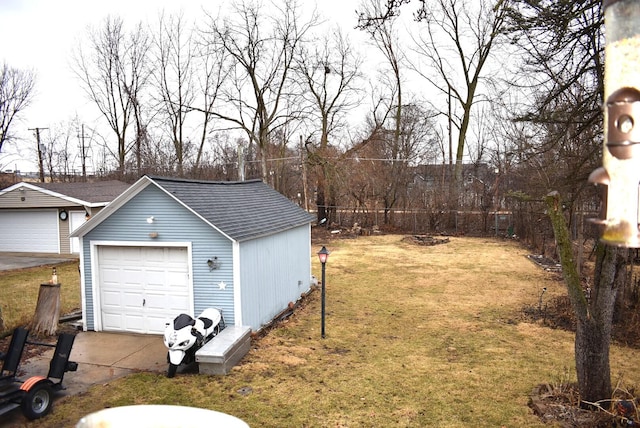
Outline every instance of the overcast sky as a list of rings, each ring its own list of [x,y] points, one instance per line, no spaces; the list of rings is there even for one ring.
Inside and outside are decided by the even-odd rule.
[[[45,127],[71,119],[77,112],[82,115],[90,105],[79,87],[70,66],[72,49],[86,32],[88,26],[97,25],[108,15],[119,15],[129,24],[139,21],[154,23],[160,11],[175,12],[183,11],[187,17],[202,16],[202,4],[207,5],[208,10],[217,10],[222,0],[199,1],[195,0],[104,0],[100,1],[86,0],[0,0],[0,59],[13,67],[36,70],[37,76],[37,91],[33,103],[24,113],[22,122],[16,125],[22,136],[29,139],[28,128]],[[330,21],[342,26],[345,31],[353,29],[355,22],[355,12],[361,0],[319,0],[317,7],[320,14]],[[0,158],[0,170],[13,169],[17,163],[20,169],[26,168],[25,160],[34,154],[22,151],[19,155],[13,154],[8,158],[10,147],[4,148]],[[311,6],[313,0],[302,0],[301,4]],[[363,34],[356,34],[356,38],[361,38]]]

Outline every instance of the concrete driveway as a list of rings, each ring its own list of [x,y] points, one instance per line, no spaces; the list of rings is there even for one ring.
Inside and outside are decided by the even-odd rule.
[[[85,391],[93,385],[108,383],[113,380],[131,373],[141,371],[166,372],[167,368],[166,355],[168,350],[164,347],[162,336],[156,335],[148,335],[126,334],[99,332],[79,332],[76,336],[72,350],[70,360],[78,363],[78,370],[74,372],[67,372],[62,383],[66,388],[63,395],[74,395]],[[53,348],[22,363],[20,369],[24,378],[34,375],[46,376],[49,369],[49,363],[53,353]]]
[[[167,369],[166,355],[167,351],[163,343],[162,336],[97,332],[79,332],[76,336],[72,350],[70,360],[78,363],[78,369],[74,372],[67,372],[63,380],[63,385],[66,389],[56,393],[56,400],[65,396],[74,395],[87,391],[92,385],[104,385],[116,379],[135,372],[146,371],[161,373],[166,373]],[[49,364],[53,354],[53,348],[47,348],[46,352],[22,362],[19,368],[19,378],[24,380],[32,376],[46,376],[49,369]],[[18,409],[0,417],[0,426],[21,426],[28,421]]]

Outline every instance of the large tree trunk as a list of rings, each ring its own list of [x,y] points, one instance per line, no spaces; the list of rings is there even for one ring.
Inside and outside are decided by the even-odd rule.
[[[51,336],[56,334],[58,326],[60,307],[60,284],[41,284],[35,313],[32,323],[32,330],[34,334]]]
[[[558,192],[553,192],[547,196],[546,203],[553,227],[563,272],[563,276],[568,289],[568,294],[577,319],[575,342],[575,356],[578,385],[582,402],[598,401],[611,398],[611,383],[609,355],[613,313],[618,288],[624,284],[626,256],[626,249],[608,246],[598,243],[596,265],[592,290],[589,295],[585,295],[573,258],[572,248],[566,221],[562,212],[562,206]]]
[[[580,392],[583,401],[593,402],[611,397],[611,390],[609,353],[613,316],[617,293],[624,285],[626,274],[626,257],[627,249],[608,246],[598,243],[596,264],[593,289],[588,300],[588,312],[586,317],[578,320],[576,335],[576,367]]]

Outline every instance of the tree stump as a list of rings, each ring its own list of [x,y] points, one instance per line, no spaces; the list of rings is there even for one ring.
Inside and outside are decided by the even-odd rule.
[[[40,284],[40,286],[35,314],[32,323],[32,332],[36,335],[44,335],[51,336],[56,334],[59,320],[60,304],[60,284],[47,284]]]

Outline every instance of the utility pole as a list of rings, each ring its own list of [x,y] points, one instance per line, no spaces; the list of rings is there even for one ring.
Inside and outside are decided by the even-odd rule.
[[[303,138],[300,134],[300,148],[301,166],[303,175],[302,179],[303,183],[304,210],[309,211],[308,202],[307,176],[306,162],[305,155],[304,156],[305,148],[303,142]]]
[[[43,160],[43,149],[40,140],[40,130],[45,130],[49,128],[43,128],[37,127],[35,128],[29,128],[29,130],[35,131],[36,135],[37,143],[37,148],[39,167],[39,171],[40,181],[44,183],[45,182],[45,178]]]
[[[241,181],[245,181],[245,176],[244,155],[244,151],[241,143],[239,141],[238,146],[238,180]]]
[[[78,137],[80,144],[79,149],[80,147],[81,153],[82,175],[82,182],[86,182],[87,177],[86,176],[86,150],[87,148],[85,144],[85,137],[86,137],[84,129],[84,124],[83,123],[81,129],[82,129],[81,133]]]

